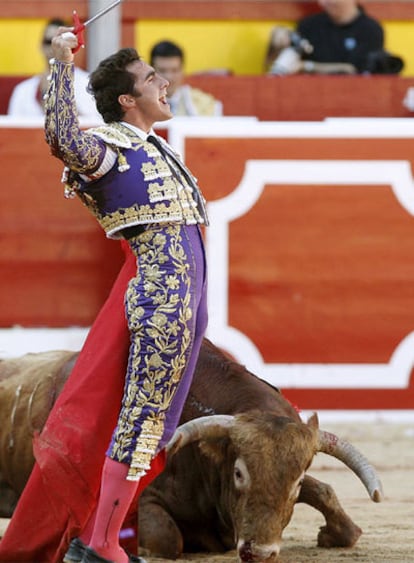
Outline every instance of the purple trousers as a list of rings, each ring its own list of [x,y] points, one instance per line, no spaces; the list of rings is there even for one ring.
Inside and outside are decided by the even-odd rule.
[[[111,458],[129,465],[128,479],[136,480],[146,473],[155,454],[168,442],[176,428],[190,387],[202,340],[207,326],[206,285],[206,269],[204,248],[199,226],[191,225],[168,224],[152,226],[128,242],[137,258],[137,275],[130,280],[125,297],[125,307],[131,342],[123,399],[117,424],[107,454]]]

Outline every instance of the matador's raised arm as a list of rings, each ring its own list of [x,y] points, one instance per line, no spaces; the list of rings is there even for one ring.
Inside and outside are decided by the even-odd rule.
[[[61,27],[52,42],[53,51],[55,56],[51,63],[50,83],[45,102],[45,132],[46,140],[50,147],[52,154],[61,160],[73,172],[90,175],[100,168],[105,158],[108,149],[103,141],[90,133],[81,130],[79,124],[75,101],[74,86],[74,56],[71,50],[77,46],[77,37],[69,32],[70,28]]]

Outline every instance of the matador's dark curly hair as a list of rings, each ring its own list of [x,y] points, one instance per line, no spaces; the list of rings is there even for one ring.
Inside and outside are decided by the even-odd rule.
[[[124,113],[121,106],[118,101],[118,97],[123,94],[137,95],[134,91],[134,76],[125,68],[134,61],[141,60],[137,51],[132,48],[124,48],[100,62],[96,70],[91,73],[89,81],[88,90],[95,98],[97,108],[106,123],[122,120]]]

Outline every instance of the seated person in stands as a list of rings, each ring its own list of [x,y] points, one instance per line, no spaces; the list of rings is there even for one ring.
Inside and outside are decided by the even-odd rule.
[[[50,72],[49,61],[52,57],[51,40],[55,35],[59,27],[67,25],[63,20],[55,18],[48,21],[43,32],[41,46],[41,50],[44,57],[45,68],[43,73],[24,80],[16,85],[12,92],[9,102],[8,109],[8,115],[29,117],[32,116],[43,116],[43,97],[48,87],[48,82],[47,78]],[[79,116],[92,119],[98,123],[103,121],[96,109],[94,100],[91,94],[87,93],[87,89],[89,78],[88,73],[80,68],[75,67],[75,95],[77,106]]]
[[[169,81],[169,85],[167,91],[167,98],[173,115],[178,116],[218,116],[222,115],[222,103],[209,94],[189,85],[183,84],[184,80],[184,55],[182,49],[177,45],[169,41],[161,41],[153,46],[150,56],[150,64],[158,73]]]
[[[403,66],[402,60],[397,57],[393,57],[384,51],[384,32],[380,23],[368,15],[357,0],[317,0],[323,11],[303,18],[298,24],[294,32],[282,27],[273,28],[266,60],[266,69],[272,74],[291,74],[302,72],[325,74],[390,73],[399,72]]]

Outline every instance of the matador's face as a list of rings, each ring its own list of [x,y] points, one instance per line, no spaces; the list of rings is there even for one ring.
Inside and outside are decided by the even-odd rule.
[[[171,110],[167,100],[167,88],[169,84],[167,80],[159,75],[150,65],[141,60],[138,60],[128,65],[127,70],[135,76],[133,100],[135,104],[134,109],[137,118],[141,120],[145,123],[146,127],[142,127],[145,131],[157,121],[163,121],[172,118]]]

